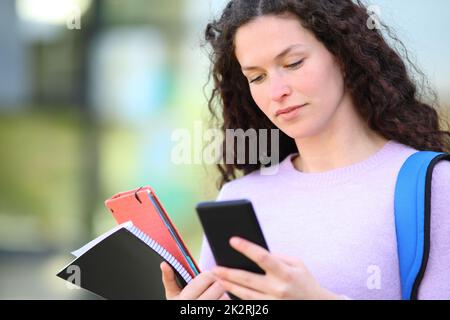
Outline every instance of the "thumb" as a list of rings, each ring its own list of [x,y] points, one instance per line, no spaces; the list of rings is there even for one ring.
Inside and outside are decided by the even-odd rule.
[[[174,272],[170,266],[165,262],[162,262],[160,266],[162,271],[162,279],[165,289],[166,298],[168,299],[172,299],[176,297],[181,291],[176,281]]]

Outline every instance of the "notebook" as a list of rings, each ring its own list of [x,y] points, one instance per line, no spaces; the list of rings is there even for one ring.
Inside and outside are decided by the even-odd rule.
[[[154,192],[148,185],[137,189],[119,193],[104,202],[119,225],[98,237],[72,253],[76,258],[58,272],[57,276],[78,286],[107,299],[165,299],[164,290],[161,279],[160,263],[166,260],[175,272],[179,284],[182,288],[193,279],[200,271],[195,261],[190,253],[176,228]]]

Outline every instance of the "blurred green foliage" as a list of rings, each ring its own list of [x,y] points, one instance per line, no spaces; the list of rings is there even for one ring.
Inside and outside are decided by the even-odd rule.
[[[52,234],[59,235],[60,221],[64,219],[75,215],[81,165],[79,158],[81,121],[76,112],[66,109],[59,111],[54,110],[48,111],[32,111],[28,113],[3,114],[0,118],[0,146],[2,153],[0,165],[0,216],[35,216],[38,222],[39,232],[44,242],[55,240]],[[9,226],[19,231],[21,226]],[[17,237],[26,236],[17,234]]]
[[[61,186],[70,185],[69,181],[76,181],[80,170],[78,159],[80,122],[77,113],[64,111],[65,112],[39,112],[35,111],[30,114],[5,114],[0,117],[0,144],[3,156],[0,161],[0,211],[15,214],[40,214],[44,219],[49,210],[49,200],[58,201],[55,195],[61,196]]]

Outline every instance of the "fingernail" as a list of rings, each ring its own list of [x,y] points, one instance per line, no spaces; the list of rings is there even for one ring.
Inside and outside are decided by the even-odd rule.
[[[236,237],[232,237],[230,240],[230,244],[233,245],[239,245],[241,241],[240,240],[240,239]]]

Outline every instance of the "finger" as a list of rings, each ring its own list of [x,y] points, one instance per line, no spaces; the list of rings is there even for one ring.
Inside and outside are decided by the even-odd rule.
[[[243,254],[260,266],[264,271],[281,275],[285,273],[285,271],[283,267],[283,263],[271,255],[268,250],[262,247],[244,239],[236,237],[232,237],[230,240],[230,245],[235,249]]]
[[[244,300],[267,300],[272,299],[271,297],[267,295],[257,291],[241,286],[225,280],[221,280],[219,281],[222,287],[227,291]]]
[[[180,299],[187,300],[192,300],[197,299],[216,281],[216,277],[209,271],[206,271],[201,273],[190,282],[183,290],[180,295]]]
[[[197,299],[202,300],[217,300],[222,297],[225,292],[225,290],[220,284],[218,281],[216,281]]]
[[[171,299],[177,296],[181,291],[176,281],[174,272],[170,266],[165,262],[162,262],[160,266],[162,271],[162,279],[165,289],[166,298]]]
[[[225,292],[220,298],[219,300],[231,300],[228,294]]]
[[[266,276],[250,272],[243,270],[235,269],[220,267],[216,267],[211,271],[221,280],[225,280],[249,288],[262,292],[267,292],[269,288],[268,285]]]
[[[300,259],[286,255],[279,253],[272,253],[273,256],[279,259],[283,262],[292,267],[300,266],[304,266],[303,262]]]

